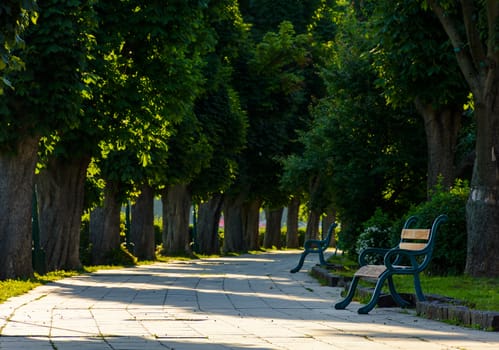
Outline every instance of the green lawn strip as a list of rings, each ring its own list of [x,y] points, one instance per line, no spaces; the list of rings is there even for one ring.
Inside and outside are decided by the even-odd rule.
[[[445,277],[421,275],[421,286],[425,294],[434,294],[452,298],[464,302],[466,306],[476,310],[493,311],[499,311],[499,279],[495,278],[475,278],[468,276],[449,276]],[[394,282],[400,292],[404,293],[414,293],[413,281],[411,276],[394,276]]]

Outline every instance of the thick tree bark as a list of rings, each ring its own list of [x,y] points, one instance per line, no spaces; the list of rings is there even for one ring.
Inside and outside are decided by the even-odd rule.
[[[246,248],[244,242],[244,228],[242,216],[242,211],[243,199],[241,195],[236,197],[230,196],[225,197],[223,208],[224,220],[224,232],[223,253],[244,251]]]
[[[449,188],[454,184],[456,173],[455,156],[458,134],[461,127],[461,118],[463,111],[461,107],[445,106],[437,111],[431,104],[425,105],[416,100],[415,104],[424,121],[427,142],[428,156],[428,171],[427,186],[428,194],[431,195],[431,191],[435,188],[441,177],[441,185],[445,188]]]
[[[318,235],[320,219],[320,213],[312,209],[309,213],[306,230],[305,237],[305,241],[311,239],[319,239]]]
[[[250,250],[258,250],[260,247],[259,230],[261,201],[257,200],[252,200],[243,204],[241,213],[243,222],[243,237],[244,245],[245,249]]]
[[[293,198],[290,202],[288,208],[287,222],[286,245],[287,248],[299,248],[298,227],[299,220],[298,218],[299,214],[300,200],[297,198]]]
[[[499,2],[492,0],[480,4],[469,1],[461,1],[462,22],[457,24],[455,16],[449,16],[440,2],[433,0],[428,0],[429,5],[438,17],[453,46],[457,61],[465,79],[473,93],[476,125],[476,156],[469,197],[466,208],[468,233],[467,258],[465,272],[473,276],[480,276],[499,277],[499,260],[497,254],[499,250],[499,89],[499,50],[497,46],[497,22],[499,18]],[[485,11],[488,29],[484,30],[478,29],[476,17],[476,8],[482,6],[481,10]],[[488,33],[489,37],[482,41],[482,33]],[[466,29],[465,37],[460,29],[463,24]]]
[[[98,265],[110,263],[112,252],[120,249],[120,218],[121,204],[118,198],[118,194],[119,186],[117,182],[109,181],[106,185],[103,206],[95,208],[90,215],[90,239],[92,246],[92,264]]]
[[[180,184],[169,187],[166,193],[166,199],[163,197],[163,249],[166,254],[192,254],[191,245],[191,238],[189,234],[189,221],[191,205],[192,203],[191,196],[186,185],[184,184]]]
[[[472,276],[499,277],[499,260],[498,256],[499,248],[499,92],[499,77],[496,77],[495,83],[485,100],[475,102],[476,107],[475,111],[477,124],[476,158],[469,198],[467,204],[467,226],[468,230],[467,249],[467,256],[465,272]]]
[[[270,248],[275,247],[279,250],[282,246],[281,235],[281,223],[283,211],[283,208],[276,209],[265,209],[266,222],[266,226],[263,244],[264,248]]]
[[[333,208],[329,208],[326,210],[326,214],[322,216],[322,237],[325,237],[331,224],[333,224],[336,220],[336,212]],[[333,235],[330,242],[330,246],[332,247],[336,247],[337,242],[336,241],[335,235]]]
[[[6,153],[0,153],[0,204],[0,249],[0,280],[29,277],[33,275],[32,260],[32,207],[34,172],[36,163],[39,137],[28,137],[21,140],[17,145],[16,154]]]
[[[79,269],[81,265],[79,254],[81,222],[84,208],[84,188],[87,170],[90,160],[87,156],[68,160],[54,157],[48,163],[46,168],[42,169],[36,179],[39,213],[39,223],[41,247],[45,251],[47,262],[48,271]]]
[[[132,244],[132,253],[140,260],[154,260],[155,258],[154,216],[154,190],[148,185],[143,185],[141,188],[141,192],[133,206],[132,204],[131,211],[130,240]]]
[[[216,194],[207,201],[200,204],[198,212],[197,239],[198,252],[202,254],[220,254],[219,232],[219,225],[223,202],[223,196],[219,194]]]

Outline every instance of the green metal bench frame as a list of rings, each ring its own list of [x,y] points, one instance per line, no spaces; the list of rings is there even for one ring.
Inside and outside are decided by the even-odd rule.
[[[304,250],[300,257],[298,265],[294,268],[290,270],[291,273],[295,273],[299,271],[302,267],[306,256],[310,253],[315,253],[319,255],[319,260],[321,265],[328,265],[324,258],[324,251],[329,247],[334,230],[338,224],[334,223],[329,226],[328,231],[326,237],[322,240],[313,239],[307,240],[304,244]]]
[[[362,278],[373,279],[377,280],[373,293],[369,302],[364,306],[358,309],[358,314],[366,314],[373,309],[377,302],[380,295],[383,284],[387,279],[390,293],[396,303],[403,308],[411,305],[397,293],[393,281],[392,275],[412,275],[413,277],[416,296],[419,301],[424,301],[425,297],[421,288],[419,275],[428,265],[431,259],[438,227],[447,220],[447,215],[439,215],[433,222],[431,229],[410,229],[410,226],[417,222],[417,217],[413,216],[408,219],[405,223],[401,235],[401,240],[397,247],[391,249],[375,248],[367,248],[362,251],[359,256],[359,261],[360,269],[355,273],[346,296],[343,300],[335,304],[335,309],[345,309],[353,299],[358,282]],[[383,265],[369,265],[366,261],[366,256],[373,255],[383,256]],[[402,265],[400,264],[408,260],[411,264]]]

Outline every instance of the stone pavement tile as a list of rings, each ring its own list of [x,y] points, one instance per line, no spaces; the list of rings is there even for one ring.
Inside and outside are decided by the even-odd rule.
[[[275,337],[268,340],[276,347],[282,349],[293,350],[302,349],[327,350],[339,350],[343,348],[315,339],[309,338],[281,338]]]
[[[62,350],[109,350],[113,349],[101,338],[95,337],[58,337],[50,339],[53,343],[53,349]]]
[[[225,294],[223,294],[213,295],[215,294],[209,295],[202,294],[198,296],[197,301],[201,310],[205,311],[216,310],[228,309],[232,309],[235,307],[231,301]]]
[[[216,336],[210,336],[210,342],[213,344],[218,344],[226,347],[232,349],[270,349],[277,348],[276,346],[272,348],[272,344],[265,340],[254,336],[241,335],[239,336]]]
[[[204,322],[192,323],[188,326],[197,334],[206,337],[227,337],[253,335],[248,333],[245,329],[241,327],[242,321],[229,323],[218,319],[219,320],[215,320]]]
[[[9,350],[26,350],[30,349],[43,350],[52,350],[54,349],[48,338],[40,337],[35,337],[31,338],[27,337],[23,337],[7,336],[9,337],[2,336],[0,339],[0,349]]]
[[[240,309],[261,308],[269,308],[269,305],[262,300],[254,297],[254,296],[250,297],[246,296],[233,294],[229,294],[228,297],[233,305],[236,309]]]
[[[161,344],[165,344],[166,348],[164,347],[161,349],[187,350],[228,350],[232,348],[222,344],[217,344],[207,340],[201,341],[203,340],[182,340],[170,340],[166,341],[161,339]]]
[[[42,337],[50,335],[50,324],[39,324],[33,321],[26,315],[16,315],[9,320],[9,322],[1,329],[3,334],[7,334],[8,336],[27,337],[31,337],[40,336]]]
[[[130,303],[131,306],[155,305],[160,306],[164,303],[166,296],[166,291],[156,290],[151,291],[147,290],[149,291],[144,291],[138,292]]]
[[[107,345],[109,343],[110,348],[116,350],[160,350],[164,350],[165,348],[158,339],[154,338],[150,338],[126,337],[110,337],[106,338]]]

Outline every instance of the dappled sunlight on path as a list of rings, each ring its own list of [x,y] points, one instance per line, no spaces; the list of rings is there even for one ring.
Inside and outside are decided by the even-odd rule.
[[[499,334],[456,327],[415,317],[412,313],[398,309],[375,309],[368,315],[357,315],[355,302],[349,310],[335,310],[332,306],[340,297],[340,288],[323,287],[306,272],[316,261],[312,259],[307,261],[303,270],[295,275],[288,272],[297,263],[299,251],[286,251],[236,257],[226,257],[153,264],[117,270],[105,270],[62,280],[38,288],[25,295],[10,299],[0,306],[0,349],[255,349],[422,349],[499,349]]]

